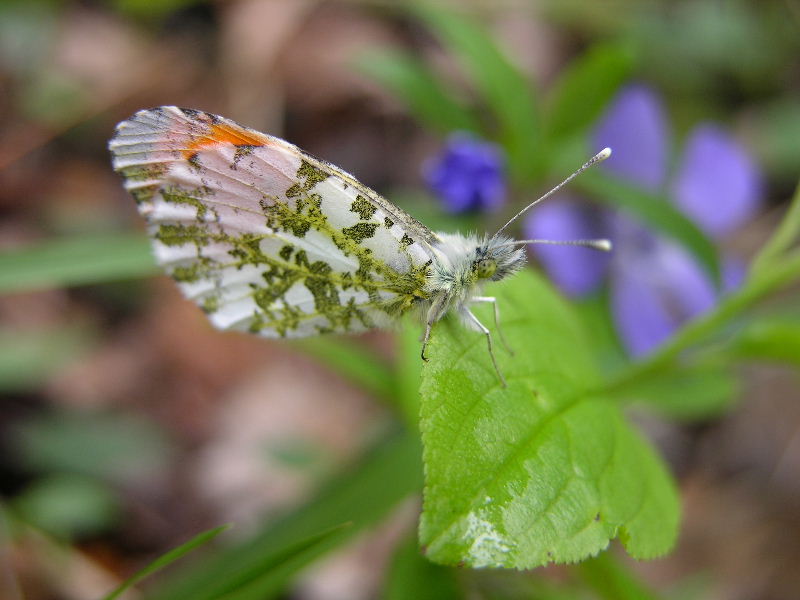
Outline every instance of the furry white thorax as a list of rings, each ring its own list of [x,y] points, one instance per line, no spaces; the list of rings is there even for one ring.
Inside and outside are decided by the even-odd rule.
[[[434,247],[434,257],[428,278],[427,289],[434,304],[440,306],[440,316],[454,308],[460,314],[473,297],[480,295],[483,284],[489,281],[498,281],[520,270],[526,262],[526,257],[524,247],[513,245],[513,240],[504,236],[494,237],[445,233],[436,233],[441,242]],[[483,261],[488,261],[495,266],[494,272],[487,276],[478,273],[478,266]]]

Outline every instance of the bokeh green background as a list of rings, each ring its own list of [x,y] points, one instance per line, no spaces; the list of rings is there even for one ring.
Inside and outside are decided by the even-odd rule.
[[[684,514],[679,545],[669,557],[650,563],[633,563],[616,553],[576,568],[552,567],[527,573],[438,569],[420,558],[412,542],[422,477],[416,440],[403,431],[402,400],[415,397],[418,366],[416,341],[378,333],[353,340],[318,340],[299,346],[214,332],[166,278],[158,277],[133,204],[110,167],[106,144],[116,123],[142,107],[173,104],[207,110],[284,138],[348,170],[434,227],[491,229],[497,222],[447,219],[421,185],[420,165],[438,150],[450,125],[418,118],[392,86],[387,53],[407,52],[427,63],[468,102],[474,95],[452,55],[405,3],[284,0],[211,2],[119,0],[115,2],[6,2],[0,5],[0,408],[2,512],[0,598],[100,598],[139,568],[197,534],[231,521],[237,525],[216,538],[216,562],[202,563],[203,548],[182,558],[182,567],[143,586],[157,597],[198,597],[185,592],[208,565],[247,564],[263,588],[231,597],[342,598],[790,598],[800,589],[800,477],[800,395],[797,389],[800,335],[784,331],[782,366],[758,363],[742,368],[737,389],[725,390],[727,410],[684,422],[638,414],[641,425],[666,456],[680,485]],[[701,119],[725,123],[751,150],[767,174],[767,204],[761,216],[725,245],[751,256],[775,228],[800,175],[800,4],[794,1],[463,2],[452,5],[482,25],[543,98],[573,58],[609,41],[629,44],[637,56],[633,78],[663,92],[678,140]]]

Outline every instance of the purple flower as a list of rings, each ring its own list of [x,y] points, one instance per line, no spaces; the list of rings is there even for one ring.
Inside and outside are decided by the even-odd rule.
[[[720,295],[705,272],[683,248],[621,215],[569,201],[557,209],[537,210],[526,219],[526,235],[535,238],[611,238],[615,247],[610,259],[591,258],[589,249],[536,246],[536,251],[544,267],[563,290],[570,295],[583,295],[595,289],[605,278],[609,279],[611,311],[621,341],[631,355],[638,356],[650,352],[684,323],[713,307]],[[748,220],[758,208],[762,193],[761,173],[744,148],[717,126],[706,124],[696,127],[689,135],[675,173],[668,178],[667,159],[669,146],[667,120],[659,97],[650,89],[638,84],[622,89],[596,128],[594,138],[596,147],[612,147],[614,154],[603,166],[611,174],[652,192],[663,192],[689,218],[713,238],[728,234]],[[723,290],[733,289],[743,280],[743,268],[733,260],[723,261]]]
[[[504,202],[506,189],[504,156],[501,149],[496,145],[479,139],[469,134],[459,132],[450,136],[442,153],[425,165],[424,174],[427,184],[436,195],[441,199],[446,210],[452,213],[460,213],[468,211],[490,211],[499,208]]]
[[[669,136],[668,126],[663,106],[657,94],[651,89],[641,85],[631,85],[619,94],[598,125],[594,136],[595,140],[606,140],[605,145],[613,149],[612,156],[603,164],[606,170],[621,178],[637,184],[650,191],[659,190],[666,179]]]
[[[578,202],[562,193],[557,200],[543,204],[535,209],[535,217],[531,216],[526,221],[525,232],[526,238],[564,240],[587,239],[597,237],[596,232],[606,230],[609,225],[606,221],[610,214],[587,204]],[[574,296],[582,296],[597,288],[605,277],[605,272],[613,255],[580,247],[537,245],[535,248],[540,259],[557,285],[568,294]]]
[[[740,145],[727,133],[715,126],[706,124],[697,127],[690,136],[686,144],[681,162],[671,186],[671,197],[679,208],[710,236],[718,237],[730,233],[749,219],[758,205],[762,192],[761,175],[757,165]]]

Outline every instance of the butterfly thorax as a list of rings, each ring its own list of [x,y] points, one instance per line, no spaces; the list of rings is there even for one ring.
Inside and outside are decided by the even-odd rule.
[[[439,243],[433,248],[434,256],[427,279],[426,290],[433,303],[440,303],[442,315],[451,309],[463,307],[473,296],[479,295],[483,284],[489,281],[498,281],[520,270],[526,262],[524,250],[517,245],[513,245],[513,240],[502,236],[493,238],[447,233],[438,233]]]

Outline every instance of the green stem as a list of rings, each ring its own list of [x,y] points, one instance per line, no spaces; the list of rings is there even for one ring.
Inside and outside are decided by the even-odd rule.
[[[800,232],[800,185],[798,185],[789,208],[775,232],[757,255],[752,264],[752,272],[759,273],[771,266],[771,265],[782,252],[788,249]]]
[[[800,276],[800,251],[786,256],[779,264],[774,264],[769,271],[752,272],[746,284],[739,290],[722,299],[714,311],[689,323],[659,349],[647,359],[634,365],[617,377],[606,383],[602,388],[602,392],[614,391],[646,378],[670,366],[685,349],[711,335],[724,324],[750,307],[767,295],[783,287]]]
[[[614,556],[611,551],[606,551],[575,566],[574,569],[592,591],[600,598],[607,600],[657,600],[661,597],[654,591],[648,588],[627,565]]]

